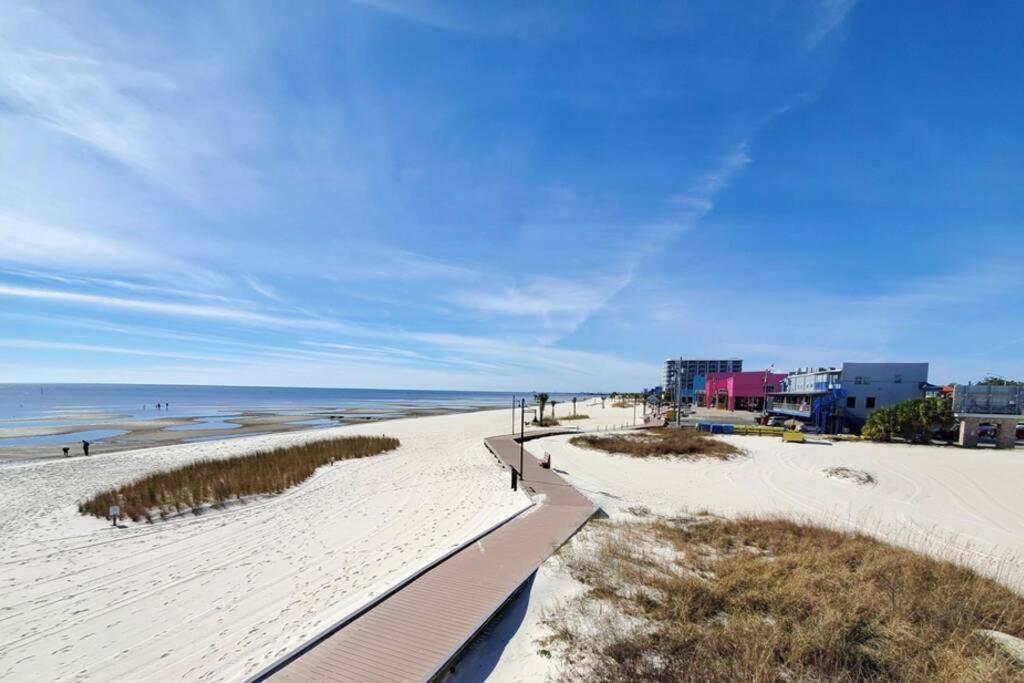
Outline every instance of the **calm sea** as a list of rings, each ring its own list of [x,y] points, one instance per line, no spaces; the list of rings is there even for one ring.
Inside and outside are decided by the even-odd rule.
[[[122,419],[150,419],[158,416],[187,418],[237,414],[248,411],[289,415],[321,411],[361,409],[376,414],[392,416],[418,410],[464,410],[487,407],[502,407],[511,404],[513,393],[494,392],[256,387],[109,384],[0,384],[0,422],[49,419],[66,423],[76,418],[88,420],[117,416]],[[552,398],[559,401],[572,400],[573,394],[552,394]],[[529,404],[532,394],[517,394],[526,397]],[[158,403],[162,405],[158,414],[156,407]]]

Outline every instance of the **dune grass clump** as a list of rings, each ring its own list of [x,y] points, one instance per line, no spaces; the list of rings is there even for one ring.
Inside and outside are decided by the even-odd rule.
[[[987,630],[1024,638],[1024,599],[1003,586],[972,571],[859,535],[777,520],[692,518],[628,523],[593,522],[585,534],[597,534],[597,542],[559,552],[570,572],[588,588],[546,617],[553,634],[540,644],[562,655],[564,680],[612,683],[631,681],[913,681],[1024,681],[1023,665],[982,631]]]
[[[126,485],[105,491],[78,505],[80,513],[108,519],[109,506],[120,506],[122,516],[134,520],[152,522],[155,517],[163,518],[189,510],[197,515],[205,506],[222,506],[229,501],[255,495],[280,493],[310,477],[317,468],[336,461],[369,457],[397,448],[399,440],[384,436],[354,436],[293,445],[222,459],[202,459],[177,468],[156,472]]]
[[[641,458],[656,457],[708,458],[726,460],[742,455],[744,451],[729,443],[689,430],[666,428],[659,428],[631,434],[583,435],[570,438],[570,443],[578,447]]]
[[[569,415],[558,418],[559,420],[566,421],[580,420],[589,419],[589,415],[580,413],[573,415]]]

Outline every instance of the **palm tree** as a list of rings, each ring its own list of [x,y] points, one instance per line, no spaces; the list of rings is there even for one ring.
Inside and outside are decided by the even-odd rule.
[[[545,393],[534,393],[534,399],[539,407],[539,416],[538,423],[541,424],[543,423],[544,410],[545,406],[549,399],[549,394]]]

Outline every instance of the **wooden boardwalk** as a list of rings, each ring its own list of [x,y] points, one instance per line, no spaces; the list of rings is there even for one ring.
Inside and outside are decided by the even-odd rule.
[[[362,614],[270,670],[262,673],[253,680],[277,683],[319,681],[399,682],[429,680],[440,674],[552,552],[572,536],[596,512],[593,504],[550,469],[544,469],[529,452],[525,453],[522,488],[536,500],[536,505],[412,580]],[[519,468],[520,446],[514,434],[485,439],[486,446],[506,465]],[[552,433],[527,433],[527,440]]]

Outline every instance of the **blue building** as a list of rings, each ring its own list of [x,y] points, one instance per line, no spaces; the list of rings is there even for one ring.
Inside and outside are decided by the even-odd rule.
[[[785,378],[780,385],[780,390],[769,395],[768,413],[791,416],[813,423],[827,433],[839,433],[846,430],[859,430],[875,409],[912,399],[923,398],[929,388],[927,363],[844,363],[842,368],[799,369]]]

